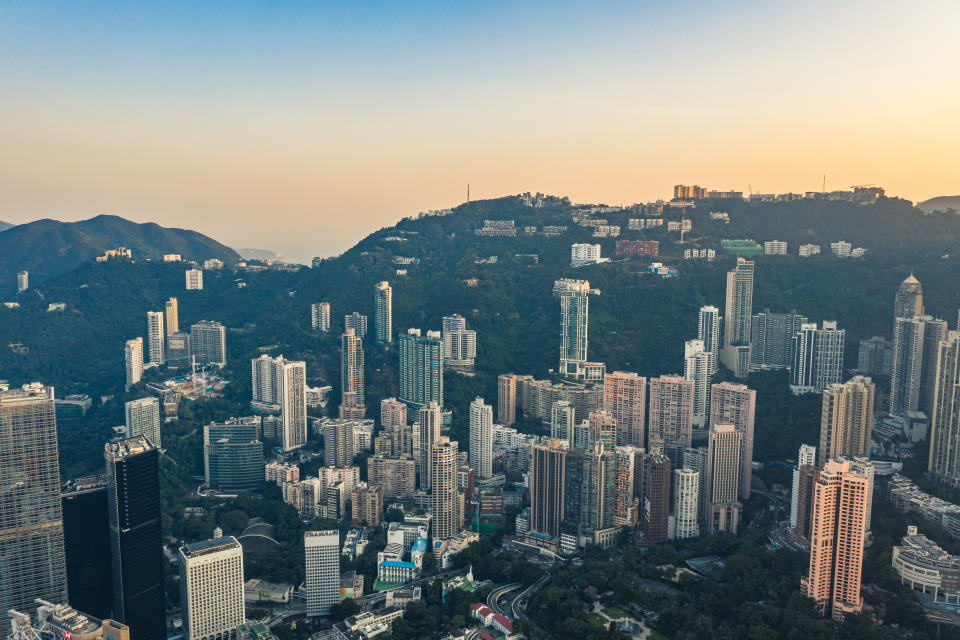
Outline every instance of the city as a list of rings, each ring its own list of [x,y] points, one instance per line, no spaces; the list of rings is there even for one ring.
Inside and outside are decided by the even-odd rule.
[[[83,6],[57,2],[0,7],[0,87],[0,316],[0,640],[672,640],[764,638],[960,640],[960,220],[955,87],[959,7],[935,2],[906,6],[855,0],[848,6],[653,5],[372,3]]]

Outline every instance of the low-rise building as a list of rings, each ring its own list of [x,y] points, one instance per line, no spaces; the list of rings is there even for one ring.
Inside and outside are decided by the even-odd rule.
[[[259,579],[251,579],[246,581],[244,588],[244,599],[247,604],[266,603],[285,604],[291,602],[293,595],[293,585],[284,583],[274,583]]]
[[[805,244],[799,246],[799,257],[808,257],[820,254],[821,250],[820,245],[810,244]]]
[[[902,584],[908,585],[914,590],[931,595],[933,602],[955,606],[960,605],[960,556],[951,555],[924,535],[918,533],[917,526],[908,526],[906,535],[899,545],[894,546],[892,552],[892,566],[900,577]]]

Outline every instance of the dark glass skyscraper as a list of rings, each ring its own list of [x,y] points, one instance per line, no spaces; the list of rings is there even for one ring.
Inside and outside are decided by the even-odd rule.
[[[67,582],[70,605],[76,609],[97,618],[103,619],[112,617],[113,601],[107,486],[105,476],[97,476],[79,479],[66,485],[61,496],[63,516],[66,559]]]
[[[256,489],[264,482],[264,468],[263,445],[257,438],[257,426],[253,424],[212,424],[204,426],[204,447],[205,479],[206,485],[225,491],[244,491]]]
[[[142,435],[105,445],[108,486],[108,499],[113,590],[114,618],[130,627],[132,637],[138,640],[163,640],[166,636],[165,604],[163,586],[163,563],[159,487],[159,450]]]

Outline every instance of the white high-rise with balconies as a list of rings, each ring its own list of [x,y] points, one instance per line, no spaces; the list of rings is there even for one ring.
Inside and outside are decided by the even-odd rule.
[[[166,336],[164,328],[164,312],[158,311],[147,311],[147,318],[148,362],[152,365],[157,366],[162,365],[165,361],[165,342]]]
[[[380,281],[375,286],[375,321],[376,341],[380,343],[388,344],[392,342],[392,289],[388,281]]]
[[[125,377],[127,389],[140,382],[142,378],[144,361],[143,356],[143,339],[139,337],[125,341]]]
[[[180,582],[182,614],[186,640],[226,640],[237,637],[236,631],[245,621],[243,549],[234,537],[228,536],[184,545],[179,550]]]
[[[265,354],[251,361],[252,381],[252,405],[259,408],[281,412],[282,420],[282,445],[284,452],[304,446],[307,436],[306,380],[304,361],[286,361],[282,355],[273,358]]]
[[[312,617],[329,615],[331,607],[340,602],[340,539],[338,530],[325,530],[323,531],[308,531],[304,534],[305,566],[306,615]]]
[[[484,479],[492,477],[493,441],[493,408],[485,403],[483,398],[478,397],[470,404],[470,439],[469,462],[479,478]]]
[[[736,267],[727,273],[726,300],[724,320],[724,346],[721,355],[722,363],[737,377],[746,377],[749,371],[754,280],[754,262],[738,257]]]
[[[599,290],[590,288],[589,282],[585,280],[561,279],[554,282],[553,295],[560,298],[561,312],[561,337],[559,373],[562,377],[589,382],[601,382],[605,373],[605,364],[598,362],[587,361],[588,347],[588,334],[589,294],[599,295]]]
[[[702,306],[699,311],[698,332],[697,339],[703,342],[705,351],[708,355],[709,365],[709,375],[715,375],[718,369],[718,359],[721,348],[720,339],[720,317],[718,308],[714,306]]]
[[[704,348],[704,344],[700,339],[686,341],[684,349],[684,379],[694,382],[693,426],[701,428],[706,426],[710,404],[709,396],[710,392],[709,355]]]
[[[674,521],[675,539],[681,539],[699,536],[698,519],[700,484],[700,471],[688,468],[674,470]]]
[[[203,290],[203,271],[199,269],[193,268],[185,271],[185,286],[186,290]]]
[[[464,317],[458,314],[442,318],[442,335],[444,354],[444,367],[451,370],[468,372],[473,371],[476,355],[476,331],[467,329]]]
[[[152,396],[130,401],[125,403],[126,433],[127,437],[131,438],[141,435],[145,436],[155,447],[161,448],[161,430],[160,407],[158,398]]]
[[[796,465],[793,472],[791,502],[790,523],[791,529],[796,529],[798,522],[799,497],[800,487],[800,466],[808,466],[812,467],[816,465],[816,447],[805,444],[801,444]]]
[[[311,327],[316,330],[327,332],[330,328],[330,320],[331,306],[329,302],[320,302],[311,304]]]

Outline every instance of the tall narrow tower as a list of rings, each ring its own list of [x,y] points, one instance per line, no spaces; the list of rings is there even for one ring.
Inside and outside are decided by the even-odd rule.
[[[362,339],[353,329],[346,329],[341,338],[341,395],[340,418],[363,418],[365,414],[364,379],[364,357]]]
[[[750,337],[752,318],[752,306],[754,282],[754,262],[738,257],[736,267],[727,273],[726,299],[724,321],[724,346],[721,356],[722,363],[737,377],[745,377],[749,371],[750,353]]]
[[[491,406],[486,404],[482,398],[478,397],[470,404],[470,443],[469,458],[470,464],[475,470],[479,478],[484,479],[492,477],[493,441],[493,411]]]
[[[392,342],[392,289],[388,281],[380,281],[375,286],[375,319],[376,339],[378,343],[388,344]]]
[[[0,385],[0,559],[0,607],[4,611],[13,609],[23,612],[32,610],[36,597],[53,602],[65,602],[67,597],[67,580],[60,492],[54,389],[36,383],[17,390],[9,390],[6,385]],[[0,636],[10,632],[10,619],[4,614],[0,623]]]
[[[601,293],[596,289],[591,289],[588,281],[583,280],[561,279],[554,282],[553,295],[560,298],[561,316],[561,337],[559,371],[561,376],[584,381],[601,381],[606,370],[602,363],[588,362],[588,335],[589,295]]]

